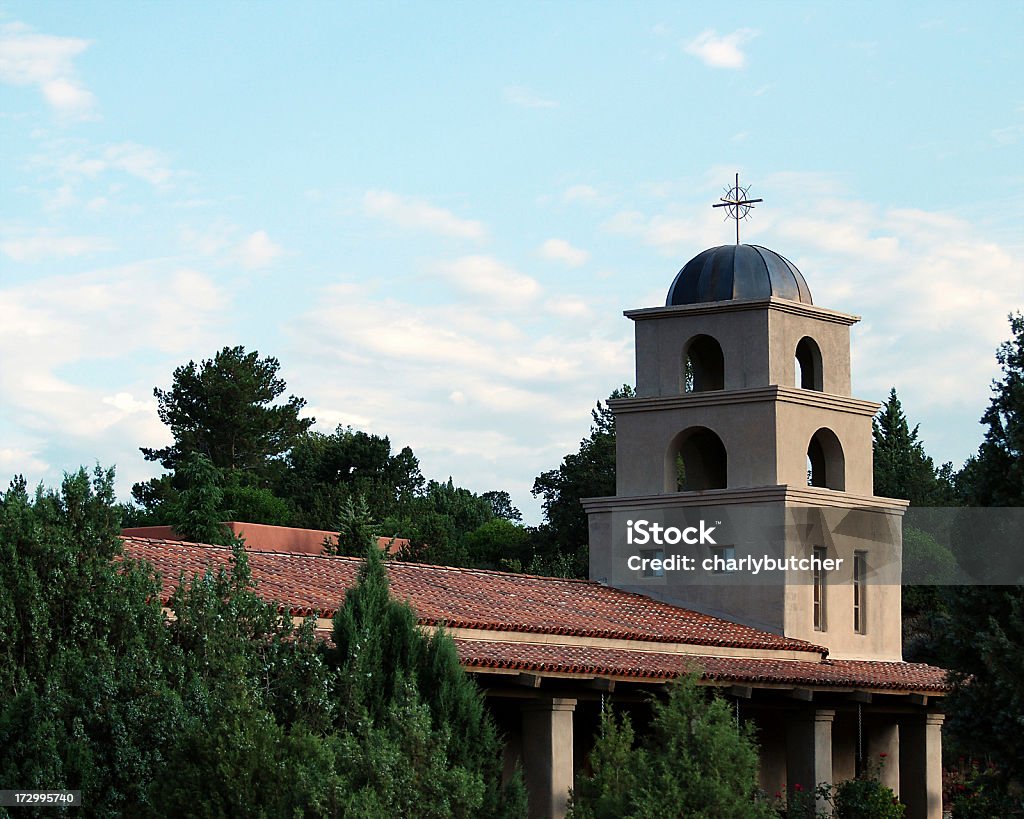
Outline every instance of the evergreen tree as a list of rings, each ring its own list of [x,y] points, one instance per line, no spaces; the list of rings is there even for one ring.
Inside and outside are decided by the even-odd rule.
[[[639,749],[631,749],[632,730],[627,715],[618,724],[610,713],[602,717],[601,733],[591,754],[593,773],[577,776],[570,816],[576,819],[597,819],[684,816],[688,819],[750,819],[774,817],[774,811],[757,796],[757,751],[749,724],[738,728],[727,703],[714,693],[711,698],[690,674],[671,684],[667,701],[652,701],[652,724]]]
[[[348,497],[343,502],[339,516],[335,524],[338,534],[334,543],[329,545],[328,552],[344,555],[363,555],[367,542],[376,544],[375,524],[365,499],[361,494],[354,498]]]
[[[282,468],[281,458],[316,421],[312,418],[299,418],[306,401],[293,395],[281,401],[286,385],[278,376],[279,361],[272,357],[260,358],[258,352],[247,353],[242,346],[222,348],[213,358],[180,366],[174,370],[170,390],[154,389],[160,420],[170,428],[175,443],[161,448],[140,448],[146,460],[158,462],[172,473],[133,486],[133,497],[146,511],[151,519],[167,515],[159,510],[162,504],[174,501],[183,484],[176,474],[179,464],[192,453],[204,456],[221,472],[236,474],[228,484],[269,487]]]
[[[231,534],[221,522],[232,516],[224,507],[223,475],[204,454],[190,453],[180,461],[178,472],[184,487],[170,505],[168,520],[178,536],[193,542],[227,545],[231,540]]]
[[[183,702],[174,687],[173,662],[167,655],[168,635],[160,605],[159,586],[147,569],[122,555],[118,535],[120,523],[114,502],[113,472],[96,468],[91,479],[84,469],[65,478],[59,492],[39,490],[30,498],[23,479],[17,478],[0,498],[0,789],[79,789],[86,795],[89,815],[156,815],[149,791],[154,778],[162,773],[184,717]]]
[[[588,759],[590,772],[578,775],[570,799],[569,819],[618,819],[628,816],[637,792],[638,779],[646,765],[646,750],[634,747],[635,736],[628,713],[616,718],[610,699],[602,708],[598,737]]]
[[[490,491],[482,493],[481,497],[490,503],[493,516],[515,523],[522,524],[522,515],[519,509],[515,507],[508,492],[504,491]]]
[[[973,506],[996,507],[1024,507],[1024,315],[1017,313],[1009,316],[1012,337],[997,348],[996,358],[1002,369],[1002,378],[993,382],[991,403],[980,420],[987,428],[977,456],[966,465],[961,478],[967,502]]]
[[[946,465],[938,473],[931,458],[927,455],[919,438],[919,426],[910,427],[894,387],[872,423],[873,436],[874,488],[875,495],[906,499],[916,506],[945,505],[953,501],[953,488],[945,477],[952,468]]]
[[[435,817],[460,816],[522,816],[525,812],[525,792],[518,776],[503,787],[501,783],[501,743],[475,683],[460,669],[454,642],[440,630],[427,637],[418,628],[413,610],[390,596],[383,559],[375,545],[370,545],[356,584],[347,591],[344,605],[335,616],[333,638],[336,647],[331,659],[338,669],[339,728],[345,738],[342,757],[355,804],[369,816]]]
[[[446,482],[429,481],[424,492],[413,499],[406,517],[388,519],[383,526],[388,533],[394,532],[411,540],[410,545],[402,551],[401,559],[457,566],[478,566],[486,562],[486,558],[472,553],[468,536],[495,517],[491,501],[464,488],[455,486],[450,476]]]
[[[174,437],[174,444],[160,449],[141,448],[147,460],[158,461],[167,469],[175,469],[179,459],[189,452],[200,452],[218,468],[262,471],[268,461],[288,451],[297,437],[313,425],[315,419],[298,417],[306,401],[293,395],[282,404],[275,403],[284,392],[286,384],[277,374],[281,365],[275,357],[260,358],[256,350],[247,354],[243,346],[226,347],[198,365],[193,361],[174,370],[171,390],[154,389],[160,420],[169,427]]]
[[[319,529],[331,529],[346,501],[363,496],[373,518],[380,521],[407,513],[410,503],[423,489],[423,480],[418,461],[409,446],[394,454],[389,439],[340,426],[330,435],[312,431],[306,432],[296,439],[285,460],[285,465],[275,486],[276,493],[290,502],[295,509],[296,525]]]
[[[957,588],[950,596],[949,611],[942,632],[942,663],[950,669],[954,688],[947,701],[948,728],[963,753],[996,763],[1006,782],[1024,783],[1024,635],[1024,586],[974,586]]]
[[[175,742],[168,748],[168,764],[153,783],[154,799],[165,815],[271,817],[291,815],[322,816],[340,813],[346,794],[346,779],[338,771],[340,743],[334,731],[336,704],[329,695],[333,679],[314,638],[311,619],[298,629],[271,604],[257,596],[242,543],[235,543],[231,564],[180,584],[169,604],[176,614],[168,629],[173,653],[178,659],[175,687],[184,701],[185,715]]]
[[[1024,811],[1019,795],[1024,775],[1024,585],[968,587],[950,590],[948,614],[942,632],[943,664],[952,669],[954,688],[948,704],[950,734],[966,753],[995,762],[999,776],[992,785],[1003,794],[1015,792],[1019,810]],[[966,502],[978,507],[987,507],[983,527],[969,524],[980,519],[978,510],[971,511],[954,531],[962,563],[979,554],[987,564],[998,563],[994,576],[1021,582],[1019,506],[1024,506],[1024,316],[1018,313],[1009,317],[1013,337],[999,346],[996,355],[1003,377],[993,382],[993,395],[981,422],[988,427],[978,453],[958,476]],[[1019,507],[1003,511],[997,507]]]
[[[582,498],[615,495],[615,417],[607,405],[599,401],[592,413],[593,422],[590,435],[581,442],[578,452],[567,455],[558,468],[543,473],[535,479],[532,495],[542,498],[545,521],[540,533],[540,559],[532,570],[546,570],[585,578],[588,568],[589,531],[586,514],[580,502]],[[630,386],[624,385],[612,392],[608,400],[633,397],[634,393]]]

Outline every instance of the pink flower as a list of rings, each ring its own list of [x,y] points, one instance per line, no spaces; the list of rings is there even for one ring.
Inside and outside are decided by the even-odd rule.
[[[794,791],[798,792],[802,792],[803,788],[801,784],[798,783],[794,785]]]

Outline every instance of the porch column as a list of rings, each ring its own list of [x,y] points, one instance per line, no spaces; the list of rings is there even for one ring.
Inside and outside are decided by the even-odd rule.
[[[563,819],[567,810],[569,790],[573,785],[573,715],[576,699],[548,698],[526,703],[522,709],[522,742],[524,775],[528,798],[530,819]]]
[[[941,727],[945,716],[936,712],[905,717],[900,724],[900,796],[907,808],[906,819],[942,819]]]
[[[787,726],[787,784],[791,794],[796,784],[806,791],[813,791],[818,784],[825,782],[831,783],[833,778],[832,765],[832,725],[835,714],[834,709],[814,709],[794,716]],[[818,807],[824,809],[823,801]]]
[[[872,773],[876,772],[882,785],[891,788],[896,795],[900,795],[900,730],[894,716],[891,722],[880,723],[870,722],[866,738],[866,760]]]

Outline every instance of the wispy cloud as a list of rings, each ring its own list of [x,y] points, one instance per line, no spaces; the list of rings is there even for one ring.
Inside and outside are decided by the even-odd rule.
[[[370,216],[384,219],[406,228],[419,229],[451,237],[478,240],[485,238],[486,232],[484,225],[478,221],[459,218],[450,211],[416,198],[404,196],[385,190],[370,190],[365,193],[363,201],[364,212]]]
[[[21,470],[32,473],[34,478],[59,479],[59,475],[41,475],[47,461],[54,461],[59,469],[92,462],[100,452],[105,464],[118,463],[120,484],[146,478],[153,472],[137,453],[137,445],[159,445],[170,437],[167,429],[159,420],[149,390],[177,363],[208,352],[224,341],[230,296],[202,271],[171,266],[159,260],[74,275],[45,277],[25,284],[0,289],[0,391],[5,397],[4,417],[23,439],[4,444],[18,451],[8,453]],[[149,373],[142,360],[170,358],[171,362],[160,367],[161,376]],[[97,378],[93,366],[105,372],[116,361],[115,374]]]
[[[12,85],[37,87],[53,110],[60,115],[69,118],[89,118],[94,115],[95,99],[92,93],[85,88],[77,77],[73,61],[90,45],[89,41],[77,38],[53,36],[35,33],[31,28],[21,23],[8,23],[0,27],[0,82]]]
[[[567,240],[553,238],[545,241],[541,246],[539,251],[541,256],[550,260],[562,262],[572,267],[579,267],[587,262],[590,254],[584,250],[573,246]]]
[[[251,234],[237,247],[236,256],[241,265],[248,269],[257,269],[269,266],[284,252],[281,246],[273,242],[269,237],[266,232],[261,230]]]
[[[612,197],[601,193],[598,189],[593,186],[586,184],[577,184],[569,187],[562,194],[562,201],[569,203],[602,204],[606,204],[612,201]]]
[[[31,165],[44,173],[70,183],[78,183],[84,180],[95,180],[108,173],[119,172],[143,181],[155,187],[166,187],[181,174],[172,168],[167,157],[159,150],[131,142],[95,146],[76,139],[60,139],[47,144],[44,151],[30,158]],[[73,188],[69,188],[67,194],[73,193]]]
[[[490,256],[484,255],[471,255],[449,262],[440,263],[439,269],[449,280],[465,293],[497,300],[503,305],[523,305],[541,293],[541,286],[535,279],[522,273]]]
[[[526,87],[521,85],[513,85],[504,87],[504,95],[507,102],[524,108],[547,109],[558,107],[558,103],[552,99],[546,98]]]
[[[368,288],[343,287],[322,292],[314,309],[291,323],[295,349],[303,350],[299,372],[287,383],[300,394],[315,395],[318,419],[323,406],[360,414],[363,429],[389,435],[394,445],[412,445],[426,474],[458,475],[457,480],[482,490],[499,485],[520,499],[528,500],[533,477],[557,462],[586,432],[597,389],[610,388],[627,377],[631,367],[631,334],[616,309],[581,325],[566,319],[585,318],[586,305],[553,299],[541,309],[517,316],[516,322],[504,322],[500,303],[485,316],[462,303],[436,304],[376,298]],[[552,322],[546,315],[550,309],[563,320]]]
[[[746,65],[746,56],[742,48],[760,33],[750,28],[742,28],[720,37],[715,30],[711,29],[703,32],[684,46],[686,53],[693,55],[710,67],[719,68],[740,69]]]
[[[46,471],[49,467],[48,463],[38,457],[35,450],[17,447],[0,448],[0,473],[5,477],[14,474],[28,474],[34,476]]]
[[[114,247],[113,243],[101,237],[56,235],[49,231],[41,231],[32,235],[14,236],[0,240],[0,252],[16,262],[38,262],[51,259],[85,256],[109,250]]]

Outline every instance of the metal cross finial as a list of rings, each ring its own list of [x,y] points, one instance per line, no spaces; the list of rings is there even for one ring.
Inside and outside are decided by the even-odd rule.
[[[726,218],[735,220],[736,228],[736,244],[739,245],[739,224],[740,220],[747,218],[750,210],[754,207],[754,203],[762,202],[762,199],[747,199],[749,187],[741,188],[739,184],[739,176],[737,171],[735,178],[735,185],[731,188],[725,188],[725,196],[720,198],[720,203],[713,204],[714,208],[726,207]]]

